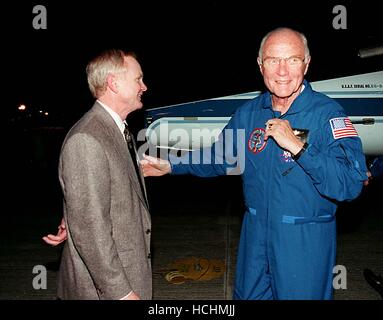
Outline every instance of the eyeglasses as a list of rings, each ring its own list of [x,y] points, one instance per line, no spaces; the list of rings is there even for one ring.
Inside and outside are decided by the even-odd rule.
[[[271,68],[279,66],[282,60],[284,60],[287,66],[292,67],[300,67],[304,63],[305,59],[300,57],[294,56],[292,56],[287,58],[277,57],[268,57],[264,59],[263,58],[262,64],[266,67]]]

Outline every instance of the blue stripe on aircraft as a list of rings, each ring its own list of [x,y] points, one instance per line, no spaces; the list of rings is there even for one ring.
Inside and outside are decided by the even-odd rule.
[[[237,108],[246,103],[246,100],[240,99],[231,99],[229,100],[207,100],[174,105],[176,106],[163,107],[159,109],[151,109],[146,112],[147,117],[151,118],[151,122],[162,117],[231,117]],[[383,116],[383,104],[381,98],[334,98],[338,103],[342,105],[346,112],[350,116]]]
[[[177,123],[185,125],[186,123],[195,124],[196,122],[199,124],[203,123],[206,124],[216,124],[220,123],[225,125],[229,121],[223,120],[218,120],[214,119],[208,120],[176,120],[172,119],[169,123],[173,124],[177,124]],[[155,130],[155,128],[161,125],[161,122],[158,122],[151,127],[152,130]]]
[[[147,111],[147,115],[155,120],[162,117],[227,117],[231,117],[235,110],[247,101],[239,98],[238,100],[207,100],[196,102],[181,104],[174,106],[164,107],[157,110],[153,109]]]
[[[345,110],[349,116],[383,116],[383,103],[381,98],[334,98]]]

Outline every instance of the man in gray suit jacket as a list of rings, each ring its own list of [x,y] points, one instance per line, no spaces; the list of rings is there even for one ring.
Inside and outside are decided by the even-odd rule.
[[[66,137],[61,150],[59,166],[59,177],[64,197],[64,223],[59,231],[65,231],[67,237],[62,256],[58,279],[58,297],[62,299],[152,299],[152,280],[150,256],[150,232],[151,224],[142,173],[135,167],[134,160],[129,151],[126,139],[126,118],[128,114],[142,107],[141,96],[148,89],[143,81],[143,74],[140,66],[133,54],[117,50],[108,50],[92,60],[87,67],[88,84],[93,95],[97,100],[93,106],[71,129]],[[49,237],[43,239],[49,243]]]

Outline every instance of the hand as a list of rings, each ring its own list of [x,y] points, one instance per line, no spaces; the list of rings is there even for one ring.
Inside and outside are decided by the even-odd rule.
[[[122,299],[119,300],[140,300],[140,297],[138,295],[133,292],[131,292],[128,296]]]
[[[364,186],[368,186],[371,179],[372,179],[372,175],[370,171],[367,171],[366,174],[368,178],[368,179],[363,182]]]
[[[267,121],[266,126],[266,131],[264,139],[266,140],[270,137],[273,137],[277,144],[282,148],[287,150],[295,155],[301,150],[304,144],[294,133],[294,132],[290,125],[289,121],[285,120],[277,119],[272,119]]]
[[[144,177],[153,176],[162,176],[171,172],[171,169],[170,162],[166,160],[163,160],[159,158],[155,158],[144,154],[144,159],[140,161],[140,163],[143,173]]]
[[[57,246],[58,245],[66,240],[67,240],[67,232],[64,218],[63,217],[60,224],[58,227],[58,231],[56,235],[49,234],[46,236],[42,238],[45,242],[53,246]]]

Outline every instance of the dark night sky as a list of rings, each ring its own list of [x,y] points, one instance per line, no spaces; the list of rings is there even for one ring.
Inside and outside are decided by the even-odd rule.
[[[6,80],[6,108],[11,116],[20,103],[49,110],[52,117],[72,122],[91,106],[92,100],[86,83],[85,68],[87,61],[100,51],[107,48],[121,48],[134,51],[138,54],[149,90],[144,97],[145,109],[171,104],[263,89],[263,84],[256,63],[259,42],[265,33],[278,26],[287,26],[295,28],[306,34],[312,54],[312,62],[306,79],[313,81],[383,69],[383,57],[360,59],[357,55],[359,48],[383,44],[381,17],[377,5],[370,1],[316,2],[270,2],[261,5],[258,1],[126,1],[106,1],[96,4],[86,1],[40,1],[8,5],[3,8],[3,13],[8,19],[2,22],[3,51],[6,57],[3,68],[3,75]],[[32,7],[42,3],[47,7],[48,30],[34,30],[32,26]],[[332,23],[335,16],[332,11],[335,4],[343,4],[347,10],[347,30],[335,30]]]

